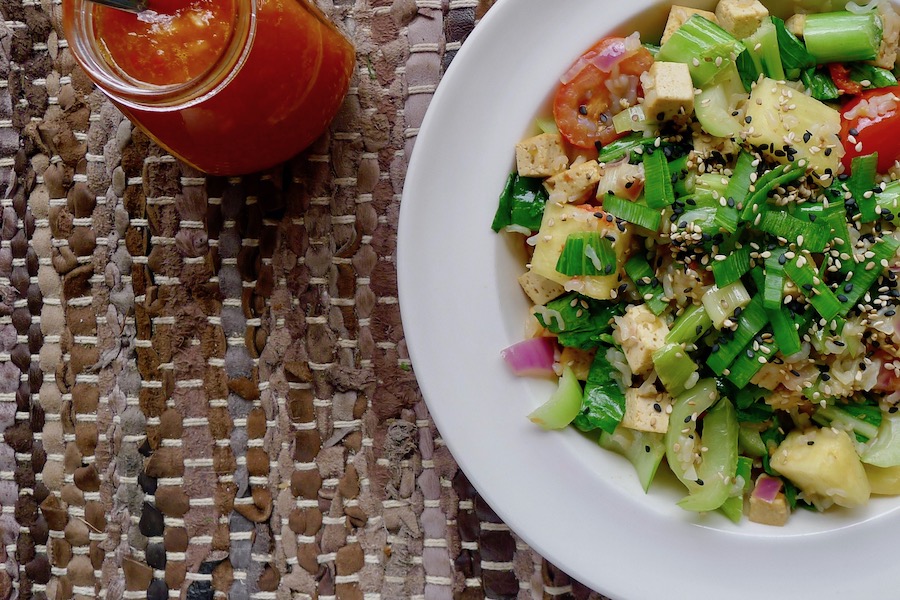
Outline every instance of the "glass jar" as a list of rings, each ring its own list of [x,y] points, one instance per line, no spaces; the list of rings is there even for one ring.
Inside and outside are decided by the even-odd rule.
[[[82,0],[63,0],[63,27],[72,52],[84,71],[124,114],[173,155],[207,173],[217,175],[245,174],[274,166],[309,146],[327,127],[346,95],[355,59],[352,45],[309,0],[151,0],[150,8],[157,11],[135,15]]]

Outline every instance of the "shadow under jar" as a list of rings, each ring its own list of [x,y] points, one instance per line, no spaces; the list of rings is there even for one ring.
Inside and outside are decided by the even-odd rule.
[[[271,167],[299,153],[324,132],[346,95],[355,60],[353,46],[309,0],[150,0],[149,9],[137,15],[81,0],[63,0],[63,27],[74,56],[86,73],[123,113],[172,154],[200,170],[213,175],[240,175]]]

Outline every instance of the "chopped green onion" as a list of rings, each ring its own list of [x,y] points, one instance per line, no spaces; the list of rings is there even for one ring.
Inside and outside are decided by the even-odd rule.
[[[768,309],[774,309],[779,308],[782,304],[783,299],[784,283],[783,255],[786,250],[783,248],[777,248],[771,251],[771,255],[765,259],[765,265],[764,282],[762,287],[763,303],[764,307]]]
[[[722,261],[715,261],[712,265],[712,270],[716,284],[720,288],[725,287],[741,279],[750,269],[750,256],[751,250],[750,246],[743,246],[730,254]]]
[[[875,209],[877,201],[874,196],[875,180],[877,173],[878,154],[877,152],[864,156],[854,157],[851,162],[851,174],[845,185],[857,203],[860,213],[860,220],[864,223],[870,223],[878,219],[878,215]]]
[[[687,389],[689,381],[698,368],[697,364],[692,360],[683,344],[667,343],[653,353],[652,358],[656,372],[665,389],[673,396],[679,395]]]
[[[658,150],[645,152],[643,158],[645,174],[645,182],[644,193],[648,206],[655,209],[663,208],[672,204],[675,199],[671,176],[669,172],[668,163],[664,152]]]
[[[791,317],[789,309],[781,303],[777,308],[766,308],[767,315],[772,325],[772,331],[776,341],[777,341],[783,355],[789,356],[801,350],[801,340],[795,322]]]
[[[744,308],[752,300],[742,281],[737,281],[722,288],[714,285],[704,294],[701,300],[716,329],[721,329],[725,320],[731,317],[737,308]]]
[[[876,13],[855,14],[848,11],[838,11],[805,15],[803,36],[807,51],[812,55],[817,64],[871,60],[877,57],[882,37],[882,29]]]
[[[890,221],[895,220],[900,214],[900,180],[887,183],[884,189],[875,195],[877,205],[880,209],[880,218]]]
[[[608,213],[625,221],[639,226],[654,232],[658,230],[661,222],[661,214],[660,210],[648,207],[644,202],[637,201],[633,202],[626,199],[615,196],[610,193],[602,197],[602,207]]]
[[[804,248],[815,253],[823,252],[831,238],[829,230],[821,223],[806,221],[793,217],[788,212],[772,210],[763,212],[758,226],[760,230],[785,239],[790,243],[796,243],[798,248]]]
[[[887,261],[889,265],[900,247],[900,242],[892,237],[882,237],[875,242],[870,249],[872,257],[856,264],[851,276],[847,278],[842,288],[842,298],[838,299],[840,306],[839,314],[846,315],[859,301],[885,270],[882,261]]]
[[[679,62],[687,64],[690,70],[693,83],[697,87],[702,88],[715,79],[718,74],[732,63],[732,57],[741,53],[745,47],[730,34],[716,24],[699,15],[694,15],[672,34],[659,50],[656,60],[668,62]]]
[[[707,359],[707,365],[718,375],[722,375],[739,353],[745,349],[768,322],[768,317],[762,303],[761,295],[756,295],[746,307],[742,310],[737,318],[738,327],[735,331],[727,330],[720,335]]]
[[[645,257],[641,254],[636,254],[625,263],[626,274],[632,279],[640,295],[652,312],[657,316],[665,311],[669,304],[664,295],[663,287],[656,276]]]
[[[759,342],[759,350],[754,350],[752,346],[745,349],[745,351],[739,354],[729,368],[729,372],[725,377],[738,388],[742,388],[747,385],[755,374],[778,353],[779,346],[775,340],[766,342]]]
[[[830,321],[842,311],[842,304],[825,282],[819,276],[813,266],[811,257],[799,253],[785,264],[785,273],[804,293],[808,301],[822,318]]]
[[[742,150],[737,159],[731,176],[723,194],[726,200],[725,205],[718,208],[716,216],[716,223],[731,234],[737,230],[739,220],[738,205],[743,205],[748,195],[752,177],[756,172],[754,155]]]
[[[688,169],[687,165],[689,154],[685,154],[668,162],[668,168],[672,180],[674,193],[676,197],[681,197],[693,193],[695,186],[695,182],[697,175],[693,169]]]
[[[703,306],[699,305],[691,304],[676,319],[666,338],[666,343],[684,344],[687,345],[693,344],[712,326],[712,322]]]
[[[794,163],[787,163],[776,167],[765,173],[758,178],[742,207],[741,218],[745,221],[753,221],[757,213],[761,211],[769,194],[777,187],[791,183],[805,174],[805,169],[799,167]]]
[[[613,162],[623,157],[630,152],[638,154],[642,153],[647,147],[654,146],[657,138],[651,137],[645,137],[642,133],[636,132],[625,136],[607,144],[600,149],[597,160],[601,163],[608,163]]]
[[[596,276],[609,275],[617,271],[617,257],[611,241],[598,232],[573,232],[566,237],[565,245],[556,265],[556,270],[562,274],[572,276]]]

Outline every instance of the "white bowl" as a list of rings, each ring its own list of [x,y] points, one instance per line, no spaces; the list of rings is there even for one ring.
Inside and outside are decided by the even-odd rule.
[[[513,377],[500,359],[500,350],[522,339],[527,303],[514,278],[525,268],[515,245],[489,229],[500,190],[513,164],[514,144],[529,133],[535,116],[545,109],[559,77],[577,56],[605,34],[643,31],[645,41],[658,39],[669,6],[649,0],[606,2],[595,0],[500,0],[477,27],[450,66],[430,106],[411,157],[401,205],[398,247],[398,278],[403,323],[415,373],[431,413],[452,454],[478,491],[513,530],[546,558],[583,583],[617,600],[637,598],[859,598],[898,598],[893,536],[900,536],[900,505],[895,498],[875,497],[865,509],[794,513],[786,527],[766,527],[745,520],[737,526],[718,514],[696,515],[674,505],[685,491],[663,476],[645,496],[629,463],[570,428],[562,432],[544,432],[527,420],[525,414],[548,399],[553,383]],[[691,3],[709,8],[712,2]]]

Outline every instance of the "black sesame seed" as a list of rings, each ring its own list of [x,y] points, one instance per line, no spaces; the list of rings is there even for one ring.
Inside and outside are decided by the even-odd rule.
[[[859,131],[855,128],[850,128],[848,131],[849,135],[855,136],[854,137],[859,135]]]
[[[586,105],[579,105],[578,110],[578,112],[582,115],[586,115],[588,114],[588,110]]]

